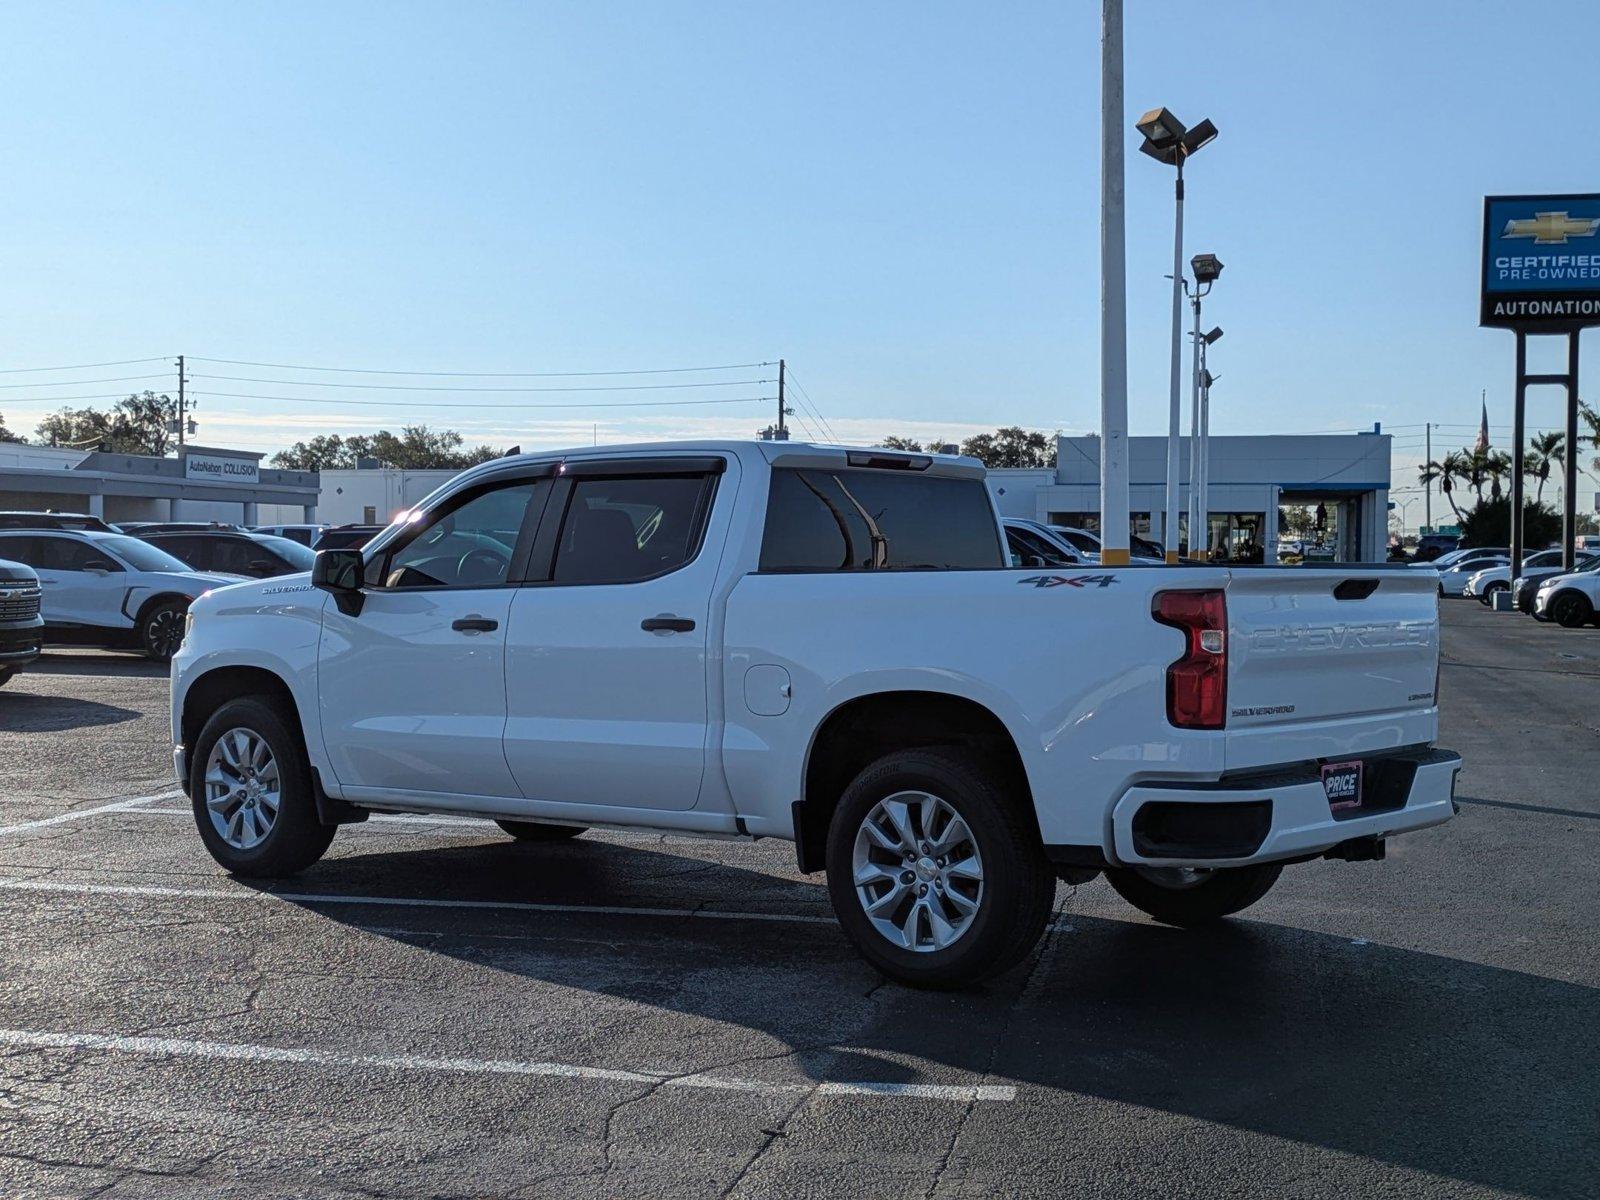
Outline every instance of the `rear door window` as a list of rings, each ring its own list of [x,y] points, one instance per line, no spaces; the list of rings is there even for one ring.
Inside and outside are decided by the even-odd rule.
[[[697,551],[714,475],[656,475],[608,478],[579,478],[574,482],[556,550],[552,578],[555,584],[612,584],[638,582],[675,571],[691,560]]]
[[[178,559],[187,566],[196,570],[206,570],[211,568],[210,556],[204,544],[211,539],[189,536],[153,536],[143,540]]]
[[[777,469],[773,471],[761,557],[762,571],[831,571],[999,568],[1006,564],[1005,552],[986,486],[982,481],[897,472],[854,469]]]

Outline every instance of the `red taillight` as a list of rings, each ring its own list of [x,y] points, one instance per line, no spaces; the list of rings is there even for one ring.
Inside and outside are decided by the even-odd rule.
[[[1166,591],[1155,594],[1153,616],[1158,622],[1184,631],[1187,641],[1185,654],[1167,668],[1167,720],[1175,727],[1193,729],[1221,729],[1225,726],[1226,706],[1227,660],[1226,608],[1224,594],[1220,589],[1189,591]]]

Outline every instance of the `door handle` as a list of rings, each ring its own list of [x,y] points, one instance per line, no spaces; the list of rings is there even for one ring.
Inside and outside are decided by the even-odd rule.
[[[498,620],[482,617],[470,616],[456,619],[452,623],[452,630],[466,632],[488,632],[498,629]]]
[[[695,629],[695,620],[674,616],[670,614],[663,614],[653,617],[644,619],[641,623],[641,630],[652,632],[688,632]]]

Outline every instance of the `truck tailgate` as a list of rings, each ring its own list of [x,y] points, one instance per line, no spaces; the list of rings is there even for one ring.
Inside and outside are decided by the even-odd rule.
[[[1396,567],[1326,567],[1231,570],[1226,593],[1229,633],[1226,764],[1230,770],[1303,759],[1324,759],[1433,741],[1437,731],[1436,685],[1439,644],[1437,586],[1433,573]]]

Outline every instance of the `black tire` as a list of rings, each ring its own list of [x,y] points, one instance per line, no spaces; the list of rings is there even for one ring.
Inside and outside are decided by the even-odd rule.
[[[578,836],[586,831],[586,827],[560,825],[535,822],[497,819],[495,823],[505,832],[519,841],[548,842],[567,840]]]
[[[1158,875],[1135,868],[1112,868],[1104,872],[1109,883],[1128,902],[1156,920],[1175,926],[1189,927],[1211,923],[1243,910],[1261,899],[1277,881],[1281,873],[1281,863],[1266,863],[1207,872],[1205,877],[1184,886],[1174,886],[1161,882]]]
[[[1492,607],[1494,596],[1498,593],[1509,591],[1509,584],[1494,582],[1489,584],[1478,598],[1485,607]]]
[[[1595,616],[1592,604],[1583,593],[1575,591],[1565,591],[1553,597],[1547,609],[1550,619],[1565,628],[1576,628],[1588,623]]]
[[[950,988],[970,986],[1019,964],[1039,941],[1052,911],[1056,881],[1033,824],[1021,807],[1025,799],[1008,793],[1001,774],[978,759],[956,751],[920,749],[890,753],[868,766],[845,789],[832,816],[825,858],[830,899],[845,934],[869,963],[886,976],[915,987]],[[869,919],[855,882],[856,836],[881,800],[906,791],[921,792],[938,799],[965,822],[981,865],[982,883],[975,897],[976,908],[959,934],[943,948],[918,950],[892,943]],[[925,924],[932,938],[929,917],[909,916],[915,941]],[[908,907],[923,903],[909,884],[901,896]],[[940,905],[944,916],[954,911],[946,897],[925,902]],[[936,896],[946,895],[941,875]],[[933,859],[925,852],[921,861],[931,865]]]
[[[4,686],[9,680],[15,676],[17,672],[17,668],[8,668],[4,669],[0,669],[0,686]]]
[[[137,629],[140,650],[149,660],[168,663],[182,641],[187,603],[179,600],[164,600],[153,604],[143,613]]]
[[[281,877],[296,874],[317,861],[330,845],[337,827],[322,824],[317,813],[310,768],[297,725],[269,697],[249,696],[225,703],[206,722],[190,753],[189,774],[191,804],[202,841],[213,858],[229,872],[246,877]],[[247,730],[266,742],[277,767],[279,806],[271,827],[259,844],[246,848],[229,845],[214,824],[207,803],[205,777],[209,757],[221,736],[236,730]]]

